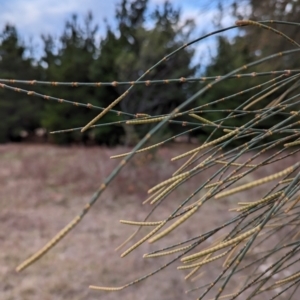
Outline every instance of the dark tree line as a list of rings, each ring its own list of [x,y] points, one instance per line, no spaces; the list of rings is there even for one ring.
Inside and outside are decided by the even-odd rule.
[[[169,2],[151,12],[147,11],[148,1],[144,0],[127,1],[123,0],[116,9],[117,30],[113,30],[106,23],[106,33],[99,45],[96,41],[96,35],[99,27],[94,22],[91,12],[85,17],[83,26],[79,24],[76,14],[67,22],[58,42],[50,35],[46,34],[42,36],[44,51],[42,58],[37,62],[28,53],[28,46],[22,43],[15,27],[10,25],[6,26],[1,34],[0,51],[0,78],[16,79],[73,82],[94,82],[131,81],[136,79],[146,70],[160,59],[186,42],[194,28],[193,21],[187,21],[179,26],[181,18],[179,10],[174,9]],[[0,142],[20,140],[24,130],[32,135],[37,128],[44,127],[48,130],[58,130],[83,126],[98,113],[88,108],[80,108],[65,104],[54,103],[5,90],[0,90],[0,116],[6,121],[1,123]],[[181,102],[195,90],[195,86],[189,85],[183,90],[181,84],[175,84],[167,88],[162,86],[138,87],[115,109],[131,113],[139,112],[153,115],[167,113]],[[90,103],[96,106],[105,107],[125,91],[125,87],[104,86],[99,88],[91,87],[68,87],[38,86],[35,90],[41,93],[77,102]],[[50,137],[52,141],[60,143],[81,142],[92,140],[97,143],[115,144],[122,142],[130,143],[147,129],[142,127],[136,131],[133,127],[117,126],[110,126],[91,130],[83,135],[75,132]],[[195,75],[197,67],[190,66],[195,51],[188,49],[183,51],[179,55],[164,63],[149,75],[147,79],[156,79],[186,77]],[[123,119],[115,114],[109,113],[103,118],[102,123],[118,121]],[[146,22],[150,18],[153,25],[150,29],[146,27]]]
[[[14,26],[6,25],[0,36],[0,78],[32,80],[97,82],[128,81],[135,80],[145,71],[163,57],[191,39],[195,26],[192,20],[182,22],[181,13],[168,2],[149,12],[147,0],[136,0],[132,1],[122,0],[116,9],[116,31],[105,23],[105,34],[100,43],[96,41],[98,26],[93,19],[92,14],[87,14],[84,20],[84,25],[80,25],[75,15],[67,22],[58,42],[52,36],[45,33],[42,37],[44,52],[42,57],[38,62],[30,53],[30,47],[22,42]],[[79,108],[71,105],[55,103],[6,90],[0,89],[0,142],[15,141],[21,140],[25,132],[32,136],[37,128],[45,128],[50,131],[83,126],[96,115],[97,111],[86,108]],[[245,27],[242,35],[230,40],[223,36],[218,37],[218,52],[204,72],[200,74],[192,63],[195,52],[192,48],[187,48],[162,64],[147,76],[147,80],[199,76],[211,76],[224,74],[244,64],[274,52],[277,49],[290,47],[278,37],[252,27]],[[199,83],[179,83],[170,85],[136,86],[130,94],[115,109],[129,113],[139,112],[154,115],[168,113],[200,88]],[[117,125],[94,129],[83,133],[75,132],[51,136],[50,141],[58,143],[89,142],[112,145],[120,143],[133,144],[151,125],[137,127]],[[77,102],[90,103],[104,108],[124,92],[126,86],[77,87],[34,86],[37,92]],[[248,1],[252,8],[249,17],[256,20],[274,18],[286,20],[297,20],[299,11],[295,1],[277,1]],[[227,81],[197,101],[196,105],[201,105],[237,92],[259,83],[259,77],[252,80]],[[285,68],[294,68],[296,61],[291,59],[280,62],[263,65],[261,71]],[[101,122],[106,123],[123,120],[124,116],[119,116],[115,113],[108,113]],[[211,120],[221,119],[225,114],[219,111],[212,113],[204,113],[203,116]],[[192,134],[204,139],[211,131],[208,127]],[[297,40],[298,32],[294,28],[285,26],[283,30]],[[177,133],[183,130],[180,126],[170,125],[167,129],[167,133]],[[238,126],[240,122],[244,123],[247,117],[232,119],[227,125]],[[211,108],[218,110],[231,108],[227,101],[225,106],[221,102]],[[238,17],[238,1],[231,11]],[[152,27],[146,26],[151,20]],[[271,43],[267,42],[270,36]]]

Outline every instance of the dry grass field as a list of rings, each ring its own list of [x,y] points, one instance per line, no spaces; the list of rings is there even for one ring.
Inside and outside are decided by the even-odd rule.
[[[150,210],[150,205],[141,205],[147,197],[147,189],[169,176],[180,164],[170,164],[170,158],[187,150],[193,146],[177,144],[166,148],[162,148],[154,155],[141,155],[136,157],[133,162],[129,163],[109,187],[82,221],[74,230],[39,261],[21,273],[15,273],[15,267],[42,246],[72,219],[79,212],[104,178],[118,162],[108,158],[112,155],[122,153],[130,150],[123,147],[114,148],[96,147],[60,147],[48,145],[26,145],[10,144],[0,146],[0,296],[0,300],[57,300],[64,299],[84,300],[99,299],[103,300],[114,299],[164,300],[189,299],[196,299],[200,291],[185,295],[185,290],[201,284],[202,279],[192,283],[183,279],[187,272],[176,270],[179,263],[173,264],[156,275],[143,282],[116,293],[94,291],[89,289],[88,285],[120,286],[153,270],[167,262],[170,258],[154,259],[143,259],[142,255],[161,246],[171,244],[200,234],[224,222],[234,215],[228,210],[237,197],[252,197],[253,195],[243,193],[228,200],[209,202],[188,222],[154,245],[146,243],[124,258],[120,258],[120,253],[113,250],[135,230],[132,226],[120,224],[119,219],[142,220]],[[160,220],[168,216],[179,203],[203,180],[210,176],[212,169],[195,177],[167,198],[154,214],[152,220]],[[214,268],[205,268],[205,282],[212,281],[219,272]],[[253,176],[261,177],[269,174],[267,169],[257,171]],[[278,171],[284,168],[284,162],[273,167]],[[260,187],[254,192],[261,193],[265,187]],[[146,228],[139,236],[146,233]],[[232,281],[233,286],[238,283]]]

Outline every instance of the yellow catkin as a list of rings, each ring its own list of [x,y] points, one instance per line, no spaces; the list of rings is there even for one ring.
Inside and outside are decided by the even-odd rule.
[[[233,208],[228,209],[229,212],[237,211],[239,208],[235,207]]]
[[[284,144],[284,147],[288,147],[297,146],[300,144],[300,140],[299,140],[289,143]]]
[[[220,193],[215,196],[215,199],[217,199],[234,194],[241,191],[261,185],[268,182],[276,179],[282,176],[284,176],[292,172],[295,168],[296,167],[292,166],[282,171],[255,181],[248,183],[232,189]]]
[[[109,111],[116,105],[124,98],[125,98],[128,93],[128,90],[127,90],[120,96],[115,100],[100,113],[86,125],[81,129],[81,133],[82,132],[86,131],[89,127],[93,125]]]
[[[136,151],[135,154],[138,153],[144,152],[150,150],[163,144],[165,143],[163,142],[161,142],[150,146]],[[129,152],[125,153],[116,155],[109,157],[112,159],[121,158],[133,153],[134,152]]]
[[[284,284],[294,280],[300,277],[300,272],[299,272],[295,273],[295,274],[285,278],[286,279],[280,280],[275,282],[276,285],[280,284]]]
[[[287,84],[288,83],[283,83],[283,84],[277,87],[276,87],[270,91],[264,94],[258,98],[254,100],[243,108],[243,110],[247,110],[252,106],[260,101],[264,99],[268,96],[272,94],[278,90],[278,89]]]
[[[294,178],[290,178],[283,180],[279,182],[279,184],[283,184],[288,183],[294,180]]]
[[[120,223],[129,225],[142,226],[155,226],[160,225],[162,221],[152,222],[142,222],[134,221],[124,220],[120,220]]]
[[[179,219],[169,227],[165,230],[163,231],[159,234],[155,236],[149,240],[149,243],[152,243],[160,239],[172,231],[184,222],[189,218],[197,211],[200,206],[201,205],[198,205],[185,214]]]
[[[162,188],[153,193],[152,195],[142,202],[143,205],[149,202],[160,193],[166,188],[164,187],[162,187]]]
[[[244,166],[242,167],[253,168],[258,166],[253,164],[248,164],[244,165],[240,163],[229,163],[225,161],[217,160],[214,162],[221,164],[223,164],[233,166],[239,166],[237,167]]]
[[[132,246],[127,250],[121,254],[121,257],[123,257],[127,255],[146,241],[151,237],[158,231],[166,224],[166,221],[163,221],[162,223],[155,228],[148,234]]]
[[[196,258],[197,258],[201,257],[210,253],[212,253],[227,247],[237,243],[249,237],[261,229],[260,226],[258,226],[246,232],[235,238],[229,240],[225,242],[223,242],[216,246],[202,251],[186,257],[182,258],[181,261],[186,262],[187,262]]]
[[[135,119],[126,121],[126,124],[131,125],[137,125],[141,124],[154,123],[159,122],[167,118],[165,115],[164,117],[160,117],[145,119]]]
[[[177,180],[170,185],[170,186],[165,189],[150,202],[150,204],[153,204],[157,202],[158,201],[170,191],[185,178],[181,178]]]
[[[182,158],[199,151],[214,145],[217,144],[222,141],[238,133],[240,131],[237,129],[215,140],[208,143],[203,144],[203,145],[192,150],[175,157],[171,159],[171,161],[175,161]]]
[[[190,171],[188,172],[186,172],[170,178],[160,183],[148,190],[148,194],[149,194],[155,191],[168,184],[178,180],[179,179],[183,179],[189,175],[190,175]]]
[[[194,262],[200,259],[202,259],[202,261],[205,261],[209,259],[213,254],[214,253],[211,253],[207,254],[203,259],[202,257],[198,258],[194,258],[186,262],[182,262],[185,263],[189,263]],[[224,238],[225,238],[227,234],[225,233],[223,234],[216,239],[211,245],[211,247],[213,247],[219,245]]]
[[[178,270],[187,269],[196,267],[204,265],[216,260],[226,255],[229,251],[226,251],[224,252],[219,255],[215,256],[211,258],[194,264],[189,265],[185,265],[177,267]]]
[[[281,194],[282,196],[282,192],[277,192],[275,193],[270,195],[264,198],[262,198],[262,199],[248,204],[240,208],[237,208],[236,211],[238,212],[250,209],[251,208],[258,205],[269,201],[274,199],[275,198],[280,196]]]
[[[205,184],[205,188],[209,188],[214,187],[221,184],[235,180],[240,178],[244,176],[245,173],[246,175],[246,172],[242,172],[244,173],[241,173],[237,175],[230,177],[227,179],[225,180],[227,181],[217,181],[217,182],[206,185]]]
[[[199,270],[201,266],[199,266],[195,268],[189,273],[184,277],[184,280],[187,280]]]
[[[192,245],[188,245],[186,246],[172,250],[168,251],[161,252],[150,254],[144,254],[143,257],[146,258],[151,258],[164,256],[169,255],[189,249],[191,246]]]
[[[151,117],[151,115],[143,113],[137,113],[136,116],[137,118],[150,117]]]
[[[165,185],[173,182],[178,179],[183,179],[187,177],[193,172],[194,172],[204,166],[204,165],[208,158],[196,166],[192,169],[186,172],[179,174],[168,179],[160,183],[148,190],[148,193],[151,193],[155,191]]]
[[[180,168],[172,174],[172,176],[176,176],[177,175],[190,163],[199,152],[195,152]]]
[[[262,201],[267,201],[272,199],[282,194],[282,192],[278,192],[274,193],[257,201],[253,202],[238,202],[238,205],[242,205],[244,206],[256,204],[261,201],[264,200]]]
[[[200,169],[201,168],[205,166],[205,164],[207,164],[210,160],[212,157],[212,155],[211,155],[206,158],[200,163],[195,167],[188,172],[193,172]]]
[[[213,122],[202,117],[195,114],[190,114],[188,115],[206,124],[215,125],[213,126],[218,126],[217,124]]]
[[[56,235],[41,249],[17,267],[16,270],[18,272],[26,268],[41,257],[53,247],[73,228],[78,224],[81,219],[80,216],[77,216],[64,228]]]
[[[89,288],[92,289],[96,290],[109,291],[113,292],[114,291],[119,291],[125,288],[123,287],[125,286],[119,287],[103,287],[90,285]]]
[[[193,203],[185,207],[184,210],[189,210],[194,207],[197,206],[201,206],[204,199],[211,195],[212,189],[213,191],[213,188],[211,189],[204,194],[200,199]]]
[[[193,270],[188,274],[184,277],[184,280],[187,280],[200,269],[202,265],[195,267],[194,270]],[[212,244],[215,245],[216,245],[224,238],[225,234],[221,236]],[[203,262],[207,260],[211,257],[212,254],[208,254],[207,256],[202,259],[202,263]],[[200,275],[204,273],[203,271],[202,273],[198,274],[198,275],[191,279],[191,281],[193,281],[200,277]]]

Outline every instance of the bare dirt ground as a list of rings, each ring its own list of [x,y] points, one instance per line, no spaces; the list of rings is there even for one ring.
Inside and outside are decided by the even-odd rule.
[[[170,148],[162,148],[152,157],[141,155],[124,169],[108,188],[79,225],[66,237],[40,260],[21,273],[15,273],[16,266],[42,246],[78,214],[102,181],[119,161],[109,160],[110,155],[122,153],[130,150],[122,147],[111,149],[103,147],[60,147],[45,145],[1,145],[0,150],[0,287],[1,300],[100,299],[126,299],[153,300],[196,299],[201,293],[184,294],[186,290],[201,284],[201,280],[192,283],[182,280],[187,272],[176,270],[177,262],[149,279],[119,292],[106,292],[90,290],[88,285],[113,286],[120,286],[154,270],[168,261],[169,258],[142,259],[143,254],[158,248],[196,236],[222,223],[234,215],[228,211],[230,203],[226,200],[204,205],[188,224],[184,224],[166,238],[152,245],[146,243],[124,258],[120,258],[120,252],[113,251],[135,230],[132,226],[120,224],[119,219],[136,220],[142,221],[150,210],[150,205],[141,205],[147,197],[147,189],[168,177],[180,164],[170,164],[170,158],[187,150],[190,146],[175,145]],[[199,181],[207,179],[211,171],[207,171],[189,182],[165,200],[151,220],[160,220],[168,216],[179,203],[199,185]],[[220,271],[210,268],[206,268],[206,282],[213,280]],[[254,176],[268,175],[263,170]],[[285,167],[279,164],[278,171]],[[137,237],[142,237],[146,231]]]

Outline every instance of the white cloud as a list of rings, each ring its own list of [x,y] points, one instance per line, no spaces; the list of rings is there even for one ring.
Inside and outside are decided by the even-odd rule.
[[[35,55],[39,57],[42,53],[42,47],[40,38],[42,34],[50,34],[56,38],[60,37],[66,21],[70,19],[71,15],[75,13],[79,16],[79,22],[82,22],[84,16],[90,11],[93,13],[95,24],[101,24],[106,17],[110,22],[113,19],[115,10],[115,5],[119,0],[100,1],[96,0],[83,0],[79,1],[69,0],[30,0],[26,1],[22,0],[0,0],[1,9],[0,12],[0,31],[2,31],[6,23],[16,26],[17,30],[21,37],[25,42],[31,41],[34,46]],[[100,29],[97,37],[99,40],[104,28],[100,26]]]
[[[7,1],[1,0],[0,3],[1,7],[0,16],[0,25],[3,29],[4,23],[10,23],[16,26],[21,35],[28,35],[36,37],[41,35],[41,33],[47,33],[56,34],[60,33],[66,20],[74,13],[82,15],[86,14],[88,11],[92,11],[97,22],[101,21],[106,17],[112,17],[114,13],[114,8],[116,0],[105,1],[89,0],[76,1],[70,0],[30,0],[26,1],[20,0],[13,0]]]
[[[110,24],[114,24],[115,7],[120,0],[30,0],[0,0],[1,9],[0,12],[0,32],[6,23],[10,23],[16,26],[19,33],[23,40],[27,41],[31,38],[36,49],[36,56],[42,53],[40,38],[41,34],[50,34],[56,37],[60,37],[66,21],[70,19],[71,15],[75,13],[79,15],[79,22],[82,22],[83,16],[90,10],[93,14],[95,24],[100,24],[100,29],[97,38],[99,39],[103,33],[104,26],[101,26],[104,18],[107,18]],[[196,32],[192,38],[198,37],[204,32],[208,33],[214,29],[212,21],[216,16],[218,11],[215,0],[204,0],[200,5],[198,0],[181,1],[179,0],[172,0],[171,3],[177,8],[182,7],[182,21],[189,19],[194,19],[196,24]],[[197,51],[197,56],[206,52],[208,44],[212,50],[217,46],[213,38],[209,38],[194,45]],[[224,17],[222,25],[227,26],[232,25],[234,21],[228,12]],[[165,0],[150,0],[150,9],[165,2]]]

